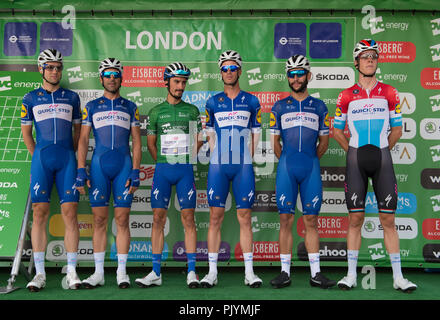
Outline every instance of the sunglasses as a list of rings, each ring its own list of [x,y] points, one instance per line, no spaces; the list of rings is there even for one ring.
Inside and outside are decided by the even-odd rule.
[[[117,78],[121,78],[121,74],[120,72],[112,71],[105,71],[101,73],[101,76],[107,78],[111,78],[112,75],[115,79]]]
[[[62,66],[57,66],[46,64],[44,64],[43,67],[44,70],[53,71],[54,71],[54,70],[58,72],[58,71],[62,71],[63,70],[63,66],[61,65]]]
[[[361,55],[360,54],[360,58],[364,60],[368,59],[372,59],[374,60],[378,59],[379,55],[376,53],[365,53]]]
[[[287,75],[288,77],[293,79],[296,75],[299,79],[300,78],[304,76],[308,73],[308,71],[304,69],[299,69],[301,70],[291,70],[287,71]]]
[[[226,65],[228,66],[223,66],[220,68],[222,72],[226,73],[229,69],[232,72],[234,72],[241,68],[240,67],[236,65]]]

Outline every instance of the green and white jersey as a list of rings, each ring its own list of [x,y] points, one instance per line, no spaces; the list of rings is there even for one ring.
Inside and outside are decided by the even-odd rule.
[[[147,135],[157,135],[157,163],[190,163],[190,159],[195,141],[194,136],[202,130],[200,114],[198,108],[191,104],[186,103],[182,101],[175,105],[170,104],[166,101],[151,109],[148,116]]]

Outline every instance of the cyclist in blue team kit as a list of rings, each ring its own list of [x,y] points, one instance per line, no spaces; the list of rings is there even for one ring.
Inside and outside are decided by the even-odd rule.
[[[255,147],[259,137],[261,123],[260,104],[257,98],[253,95],[240,90],[239,79],[241,74],[242,60],[237,51],[229,50],[221,53],[218,63],[224,84],[224,91],[210,98],[206,104],[206,122],[211,150],[211,155],[208,173],[207,191],[210,210],[210,222],[208,232],[208,246],[209,272],[200,282],[202,286],[209,288],[217,284],[217,262],[219,249],[221,241],[221,227],[224,216],[226,199],[231,181],[237,208],[237,216],[240,226],[240,242],[245,264],[245,284],[253,288],[261,286],[262,280],[253,273],[253,242],[251,222],[251,209],[254,202],[255,190],[255,182],[252,161]],[[248,144],[251,135],[250,150]]]
[[[378,205],[380,222],[383,228],[385,245],[390,257],[393,274],[393,288],[408,292],[415,290],[417,286],[402,276],[399,243],[399,237],[395,227],[395,213],[398,198],[397,185],[390,151],[402,135],[402,120],[399,96],[396,89],[377,80],[375,75],[377,70],[379,54],[378,43],[371,39],[365,39],[358,42],[353,51],[354,64],[359,73],[359,80],[357,84],[341,92],[338,98],[335,115],[334,130],[334,138],[347,153],[346,166],[345,196],[349,215],[349,224],[347,238],[348,274],[337,283],[341,289],[350,289],[357,286],[356,271],[359,250],[361,245],[361,229],[365,215],[365,199],[368,187],[368,180],[371,176]],[[344,130],[347,123],[350,134],[349,141],[344,134]]]
[[[120,96],[120,90],[123,68],[120,61],[114,58],[107,58],[101,62],[99,67],[100,81],[104,88],[104,96],[88,103],[83,111],[83,121],[78,150],[78,168],[76,185],[81,194],[85,194],[84,185],[87,184],[89,191],[89,196],[94,218],[93,242],[95,266],[95,273],[81,283],[87,288],[93,288],[104,284],[104,261],[107,242],[108,207],[111,191],[113,191],[114,209],[114,217],[117,228],[116,244],[118,261],[117,276],[117,283],[120,289],[130,287],[130,281],[126,271],[126,265],[130,243],[129,216],[133,195],[140,183],[139,176],[141,156],[141,141],[138,109],[134,103]],[[90,178],[87,174],[85,167],[90,132],[92,128],[95,141],[95,148],[91,161]],[[132,138],[132,151],[133,155],[131,158],[129,142],[130,134]]]
[[[291,95],[275,103],[271,110],[270,121],[272,147],[275,154],[279,159],[276,178],[276,190],[277,204],[280,215],[280,228],[279,237],[281,268],[281,274],[271,281],[271,285],[277,288],[285,287],[291,284],[290,273],[292,246],[292,229],[298,192],[300,193],[303,211],[303,219],[305,227],[305,244],[308,254],[311,272],[310,285],[325,288],[333,286],[337,283],[326,278],[320,270],[318,222],[318,215],[320,211],[322,199],[322,185],[319,160],[327,149],[329,140],[329,128],[328,111],[324,102],[309,95],[307,87],[311,77],[309,60],[301,55],[295,55],[287,60],[285,68],[291,90]]]
[[[69,289],[77,289],[81,283],[76,273],[76,264],[79,236],[77,217],[77,207],[79,195],[74,186],[75,182],[76,166],[75,152],[78,142],[81,125],[80,100],[78,95],[74,92],[60,87],[63,65],[63,59],[61,53],[54,49],[48,49],[41,52],[38,58],[38,67],[43,79],[43,86],[24,95],[21,113],[21,125],[24,142],[32,156],[31,171],[31,183],[30,187],[33,213],[33,220],[31,238],[36,274],[32,281],[27,284],[27,288],[31,291],[38,291],[45,287],[46,276],[44,266],[47,237],[46,227],[50,209],[50,197],[54,179],[56,184],[61,206],[61,211],[65,227],[65,235],[64,242],[67,253],[68,267],[66,279]],[[35,123],[36,143],[32,135],[32,127]]]

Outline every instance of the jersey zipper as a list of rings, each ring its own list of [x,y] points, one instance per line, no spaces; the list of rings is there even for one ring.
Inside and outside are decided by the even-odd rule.
[[[300,116],[300,124],[299,131],[300,129],[299,140],[299,152],[301,152],[302,146],[302,116]],[[299,109],[301,115],[301,101],[299,101]]]
[[[230,142],[230,151],[232,151],[233,134],[234,132],[234,114],[233,116],[234,108],[234,101],[235,100],[231,99],[232,115],[232,126]]]
[[[55,113],[53,118],[54,120],[54,144],[56,144],[57,136],[57,127],[56,123],[57,125],[56,118],[56,110],[55,103],[54,99],[53,92],[51,92],[52,101],[52,105],[54,112]]]
[[[370,144],[370,138],[371,134],[370,130],[371,124],[371,120],[370,113],[368,113],[368,144]],[[370,98],[370,92],[367,88],[366,91],[367,94],[369,100]]]
[[[113,151],[114,147],[114,114],[113,110],[114,112],[113,105],[113,99],[111,100],[112,116],[112,148],[111,148]]]

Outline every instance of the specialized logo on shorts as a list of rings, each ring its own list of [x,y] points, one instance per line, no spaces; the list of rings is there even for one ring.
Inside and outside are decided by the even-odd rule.
[[[256,121],[260,124],[261,124],[261,108],[259,109],[258,110],[256,117]]]
[[[140,119],[139,111],[137,108],[135,114],[135,118],[138,122]]]
[[[33,188],[34,192],[35,190],[35,195],[37,195],[38,191],[40,187],[41,186],[37,183],[39,182],[35,183],[35,184]]]
[[[22,103],[21,114],[21,118],[25,118],[27,116],[28,112],[27,113],[27,109]]]
[[[340,107],[337,107],[335,112],[335,116],[338,117],[342,116],[342,111]]]
[[[401,112],[401,108],[400,104],[397,104],[395,108],[395,112],[396,114],[400,114]]]
[[[274,127],[276,124],[276,115],[275,117],[274,113],[271,112],[270,115],[270,127]]]
[[[153,192],[155,199],[158,200],[159,189],[158,191],[157,187]]]
[[[284,194],[282,194],[279,199],[279,201],[280,201],[282,206],[284,206],[284,202],[286,198]]]
[[[97,200],[97,197],[99,193],[99,191],[96,187],[95,189],[92,193],[92,194],[94,198],[94,200]]]
[[[87,108],[84,108],[82,112],[82,120],[86,120],[88,116],[88,113]]]

